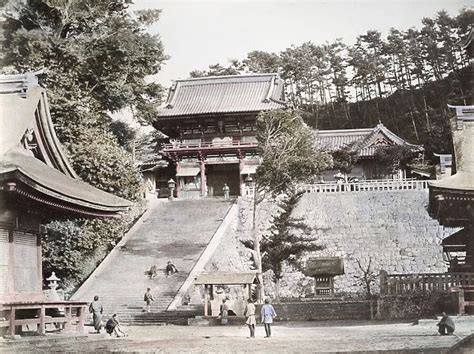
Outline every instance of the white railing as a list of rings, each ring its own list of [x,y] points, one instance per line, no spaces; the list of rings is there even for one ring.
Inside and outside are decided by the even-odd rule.
[[[424,190],[428,188],[429,180],[401,179],[403,180],[368,180],[351,183],[339,183],[333,182],[314,184],[306,184],[301,186],[300,189],[308,193],[323,193],[350,192],[373,191],[384,191],[407,190]]]

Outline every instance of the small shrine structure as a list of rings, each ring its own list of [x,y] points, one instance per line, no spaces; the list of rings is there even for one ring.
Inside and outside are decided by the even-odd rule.
[[[252,298],[252,285],[260,284],[256,272],[214,272],[212,273],[203,273],[196,278],[194,285],[204,285],[204,315],[205,317],[209,316],[210,301],[214,299],[214,288],[221,286],[243,286],[247,291],[246,299]]]
[[[422,146],[409,143],[388,129],[381,122],[373,128],[353,129],[323,130],[315,130],[315,144],[318,148],[332,152],[345,148],[349,148],[357,152],[358,156],[358,160],[348,177],[356,177],[365,180],[390,179],[402,179],[407,177],[407,170],[400,170],[394,175],[387,175],[386,171],[376,162],[375,158],[376,148],[383,146],[387,146],[402,145],[410,148],[413,152],[421,154],[424,150]],[[322,173],[322,180],[329,181],[334,180],[335,170],[329,170]]]
[[[48,323],[64,324],[66,330],[71,329],[74,325],[80,332],[83,328],[85,303],[66,301],[47,301],[43,295],[43,284],[41,242],[42,236],[46,231],[45,224],[54,219],[78,217],[117,217],[128,209],[132,204],[128,201],[95,188],[80,180],[69,163],[56,136],[50,115],[46,91],[38,85],[37,75],[32,73],[21,75],[0,75],[0,129],[2,138],[0,142],[0,324],[0,333],[14,335],[20,332],[21,325],[37,325],[39,334],[44,334]],[[46,316],[49,310],[58,308],[64,309],[64,315],[57,317]]]
[[[166,102],[159,110],[153,124],[155,128],[161,131],[170,138],[170,143],[165,145],[161,151],[164,156],[172,160],[176,167],[177,196],[181,198],[192,198],[208,196],[224,196],[224,184],[230,188],[230,195],[240,195],[245,177],[254,174],[260,161],[257,153],[256,124],[257,117],[260,112],[273,109],[286,108],[287,104],[283,100],[283,83],[278,74],[254,74],[252,75],[242,75],[196,78],[176,81],[171,88]]]

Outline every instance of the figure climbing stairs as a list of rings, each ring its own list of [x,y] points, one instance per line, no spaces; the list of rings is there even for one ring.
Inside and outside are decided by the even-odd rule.
[[[218,199],[202,199],[198,200],[153,201],[148,211],[138,221],[132,232],[103,262],[83,285],[74,295],[72,299],[90,302],[94,295],[98,295],[104,307],[104,317],[117,313],[122,322],[132,324],[152,324],[168,322],[179,323],[185,322],[187,318],[202,313],[200,309],[183,306],[173,311],[166,311],[170,304],[210,241],[231,207],[231,202]],[[147,288],[151,288],[155,300],[152,305],[150,313],[143,313],[144,305],[143,297]],[[167,278],[164,270],[168,259],[174,263],[179,272]],[[157,277],[151,279],[145,274],[153,264],[160,268]]]

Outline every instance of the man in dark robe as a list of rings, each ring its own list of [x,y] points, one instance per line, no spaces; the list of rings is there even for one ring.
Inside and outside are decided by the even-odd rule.
[[[100,331],[102,327],[102,320],[103,307],[101,303],[99,302],[99,298],[96,294],[96,296],[94,296],[94,301],[90,304],[89,309],[90,313],[92,313],[93,317],[93,321],[94,327],[97,333],[100,333]]]

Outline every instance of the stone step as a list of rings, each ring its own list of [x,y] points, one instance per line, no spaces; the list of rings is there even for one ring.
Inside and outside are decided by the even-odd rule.
[[[97,294],[104,307],[105,313],[117,313],[121,321],[129,323],[142,323],[170,321],[195,315],[193,311],[167,312],[167,308],[172,301],[196,263],[230,208],[232,204],[221,200],[203,199],[204,200],[186,201],[162,202],[152,205],[150,211],[136,223],[136,232],[127,239],[124,244],[116,248],[113,258],[107,259],[107,266],[103,266],[100,271],[93,274],[86,291],[81,292],[81,297],[75,300],[90,301]],[[147,317],[142,311],[145,306],[143,295],[147,288],[151,288],[155,300],[151,306],[153,317]],[[165,277],[164,270],[167,260],[172,260],[180,272],[170,277]],[[153,265],[160,267],[158,276],[152,279],[147,276],[146,271]]]

